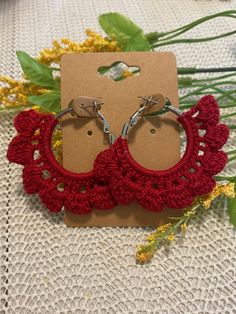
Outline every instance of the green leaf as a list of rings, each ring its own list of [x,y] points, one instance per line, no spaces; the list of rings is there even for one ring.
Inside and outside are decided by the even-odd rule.
[[[58,90],[53,90],[53,91],[46,93],[42,95],[36,96],[30,96],[29,99],[30,103],[40,106],[44,111],[51,112],[59,112],[60,110],[60,100],[61,102],[60,91]]]
[[[236,229],[236,197],[232,199],[229,199],[228,202],[228,212],[230,221],[234,226]]]
[[[19,61],[21,65],[23,71],[27,78],[28,79],[35,84],[43,87],[54,88],[56,84],[52,74],[53,70],[49,67],[46,65],[39,62],[26,53],[22,51],[17,51],[16,53]]]
[[[110,12],[112,13],[107,13],[99,16],[99,22],[104,31],[112,38],[116,38],[115,39],[121,47],[123,51],[150,51],[151,47],[147,39],[144,34],[142,29],[125,16],[114,12]]]

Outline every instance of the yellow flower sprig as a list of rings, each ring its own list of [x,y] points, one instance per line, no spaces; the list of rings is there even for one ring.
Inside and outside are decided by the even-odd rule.
[[[53,63],[59,64],[62,55],[66,53],[97,52],[117,52],[121,50],[118,44],[115,40],[104,37],[91,30],[85,30],[88,37],[86,40],[81,43],[74,42],[66,38],[61,39],[60,41],[54,40],[52,44],[53,48],[46,48],[41,51],[38,59],[39,61],[48,65],[55,64]]]
[[[116,41],[102,36],[90,30],[87,30],[86,33],[88,37],[86,40],[81,43],[77,43],[65,38],[59,41],[55,40],[52,44],[52,48],[46,48],[42,50],[39,54],[38,60],[43,63],[50,65],[59,64],[62,55],[66,53],[98,52],[112,52],[121,51],[121,50]],[[32,106],[28,100],[29,96],[35,96],[43,94],[49,91],[44,89],[40,86],[36,85],[31,82],[24,79],[20,80],[16,80],[9,77],[4,76],[0,76],[0,111],[12,109],[16,110],[22,110],[26,107]]]
[[[52,143],[54,155],[57,161],[58,161],[61,165],[63,160],[62,149],[62,130],[60,129],[56,129],[54,133],[53,132]]]
[[[157,249],[163,245],[167,245],[175,240],[175,236],[180,230],[184,236],[189,222],[193,218],[200,214],[205,210],[209,208],[214,200],[220,195],[224,195],[229,198],[235,198],[235,183],[231,182],[223,185],[217,185],[211,193],[204,197],[196,199],[195,203],[191,207],[187,208],[184,214],[179,217],[174,217],[177,221],[173,223],[170,223],[157,227],[154,233],[150,234],[147,238],[147,244],[139,246],[136,253],[136,261],[143,263],[150,261]]]
[[[18,109],[16,108],[22,109],[30,105],[28,100],[28,96],[31,95],[40,95],[46,92],[46,90],[42,89],[42,87],[36,85],[30,82],[29,82],[22,80],[17,80],[4,76],[0,76],[0,110],[9,109]]]

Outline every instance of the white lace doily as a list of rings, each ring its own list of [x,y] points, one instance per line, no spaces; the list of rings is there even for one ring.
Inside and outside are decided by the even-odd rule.
[[[198,313],[231,314],[236,312],[236,233],[228,221],[223,204],[216,205],[217,210],[208,212],[202,219],[190,225],[186,238],[173,245],[168,252],[160,250],[149,264],[144,266],[136,264],[134,255],[137,244],[143,241],[150,230],[143,228],[82,228],[70,229],[65,227],[61,214],[51,215],[40,203],[37,196],[28,196],[23,192],[21,178],[21,167],[13,164],[9,165],[5,157],[7,145],[15,132],[12,126],[12,116],[5,114],[0,116],[0,247],[1,254],[0,267],[0,313],[34,313],[46,314],[103,313],[115,314],[126,313],[159,313],[163,314]],[[35,56],[39,50],[50,45],[52,40],[67,37],[80,42],[85,36],[84,31],[87,27],[101,32],[97,20],[98,15],[107,11],[117,11],[127,15],[147,32],[156,30],[163,31],[175,28],[202,16],[236,7],[236,1],[204,0],[193,1],[189,0],[125,0],[116,1],[112,0],[0,0],[0,74],[19,78],[21,71],[15,55],[15,50],[23,50]],[[236,56],[236,40],[234,36],[209,43],[190,45],[177,45],[164,48],[176,53],[178,66],[214,67],[219,66],[235,66]],[[222,18],[206,27],[200,27],[190,34],[201,37],[215,33],[230,31],[236,23]],[[227,172],[232,175],[234,165]]]

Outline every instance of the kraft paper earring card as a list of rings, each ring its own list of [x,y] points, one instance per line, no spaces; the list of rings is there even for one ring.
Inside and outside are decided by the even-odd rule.
[[[161,93],[170,99],[172,104],[178,107],[178,95],[177,72],[175,56],[169,52],[133,52],[105,53],[67,54],[62,57],[61,64],[61,79],[62,109],[67,108],[69,103],[80,96],[101,97],[103,102],[101,111],[109,122],[112,134],[119,136],[123,125],[141,104],[138,96],[146,96]],[[140,120],[136,128],[129,133],[129,148],[135,160],[146,168],[157,170],[167,169],[175,165],[180,160],[180,139],[176,116],[172,113],[167,113],[162,116],[151,116]],[[103,126],[96,118],[79,118],[67,123],[65,118],[62,129],[63,135],[63,165],[67,170],[75,172],[87,172],[93,169],[93,163],[98,153],[109,147],[108,140],[101,131]],[[148,212],[135,203],[125,206],[118,205],[112,210],[94,210],[88,215],[77,215],[65,210],[65,223],[69,226],[154,226],[164,223],[169,216],[173,216],[179,212],[172,209],[167,209],[160,213]],[[131,76],[129,71],[124,70],[122,79],[112,79],[112,76],[103,75],[111,66],[121,62],[133,69],[135,74]]]

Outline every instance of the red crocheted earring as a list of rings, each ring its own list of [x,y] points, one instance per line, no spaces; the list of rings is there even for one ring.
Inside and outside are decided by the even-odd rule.
[[[19,113],[14,120],[14,124],[18,134],[9,145],[7,153],[7,158],[12,162],[23,165],[23,183],[26,192],[30,194],[38,193],[45,206],[52,212],[59,212],[64,205],[68,210],[77,214],[85,214],[89,212],[94,208],[101,209],[110,209],[114,207],[115,203],[106,184],[101,184],[95,179],[93,171],[86,173],[72,173],[63,168],[56,160],[51,149],[51,140],[54,129],[58,123],[60,117],[68,113],[75,113],[71,107],[56,115],[40,113],[33,110],[24,111]],[[97,116],[102,120],[104,127],[104,133],[109,134],[109,125],[105,118],[97,108],[96,103],[92,104],[96,110]]]
[[[214,175],[222,171],[227,161],[227,156],[224,152],[220,150],[227,141],[229,134],[229,128],[224,124],[218,124],[220,115],[218,105],[213,96],[208,95],[201,98],[195,106],[188,111],[184,113],[172,106],[168,100],[165,102],[164,111],[171,111],[177,114],[177,120],[183,127],[187,136],[187,144],[186,151],[181,160],[173,167],[167,170],[161,171],[154,171],[143,167],[133,159],[129,150],[127,142],[127,136],[129,128],[136,123],[138,119],[146,109],[146,106],[142,107],[131,117],[129,122],[125,124],[121,135],[110,148],[104,151],[97,156],[94,166],[94,170],[96,177],[108,184],[113,196],[118,203],[125,204],[135,201],[142,205],[146,209],[152,211],[161,211],[164,207],[173,208],[184,208],[192,204],[195,197],[203,195],[212,191],[215,185]],[[201,136],[199,130],[205,130],[205,134]]]

